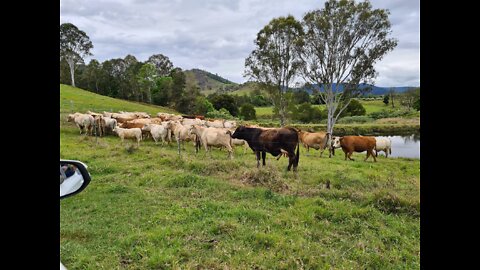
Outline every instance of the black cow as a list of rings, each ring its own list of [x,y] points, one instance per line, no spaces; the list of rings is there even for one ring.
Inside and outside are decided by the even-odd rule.
[[[293,171],[297,171],[299,159],[299,140],[297,131],[293,128],[279,128],[267,129],[239,126],[235,131],[231,137],[233,138],[245,140],[253,151],[256,153],[257,163],[257,169],[260,165],[260,151],[262,154],[263,165],[265,166],[266,151],[276,157],[284,153],[288,154],[289,161],[287,169],[289,172],[293,164]],[[297,147],[297,151],[295,155],[295,147]]]

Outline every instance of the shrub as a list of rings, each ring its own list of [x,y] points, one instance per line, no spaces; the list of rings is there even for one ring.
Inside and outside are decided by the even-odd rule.
[[[255,109],[253,105],[248,103],[246,103],[242,105],[240,109],[240,116],[242,116],[244,120],[252,120],[256,119],[256,113]]]
[[[219,109],[221,110],[215,110],[211,111],[206,114],[206,117],[212,118],[229,119],[234,119],[234,118],[229,112],[229,111],[224,108]]]
[[[341,119],[342,117],[353,116],[361,116],[366,114],[366,110],[363,106],[358,100],[354,99],[352,99],[349,104],[342,112],[340,115]],[[337,112],[343,106],[341,103],[340,105],[337,109]]]

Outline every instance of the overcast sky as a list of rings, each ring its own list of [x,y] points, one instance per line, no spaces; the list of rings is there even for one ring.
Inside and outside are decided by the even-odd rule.
[[[160,53],[168,57],[174,65],[185,70],[195,68],[203,69],[238,83],[243,83],[248,79],[243,77],[245,59],[254,48],[254,40],[258,32],[273,18],[290,14],[300,21],[307,11],[323,8],[325,1],[315,0],[158,0],[60,0],[60,23],[70,22],[88,34],[94,46],[92,58],[102,61],[114,58],[123,58],[129,54],[133,55],[140,61],[145,61],[151,55]],[[419,31],[419,0],[371,0],[373,8],[389,9],[392,26],[392,36],[398,39],[398,46],[377,63],[376,68],[379,74],[374,85],[387,87],[394,86],[420,86]]]

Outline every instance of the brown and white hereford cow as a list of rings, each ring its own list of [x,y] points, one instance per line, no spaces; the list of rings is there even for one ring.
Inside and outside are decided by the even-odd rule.
[[[365,136],[344,136],[342,137],[335,137],[332,141],[332,147],[337,148],[341,147],[345,154],[345,160],[347,160],[347,156],[351,160],[355,160],[350,156],[355,152],[362,152],[366,151],[367,153],[365,160],[366,161],[370,155],[371,155],[376,163],[376,158],[373,151],[376,145],[376,141],[375,137]]]

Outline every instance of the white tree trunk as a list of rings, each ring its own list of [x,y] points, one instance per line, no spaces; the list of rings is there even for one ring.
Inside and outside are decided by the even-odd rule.
[[[72,86],[75,87],[74,71],[75,68],[73,59],[67,59],[67,62],[70,68],[71,80]]]

